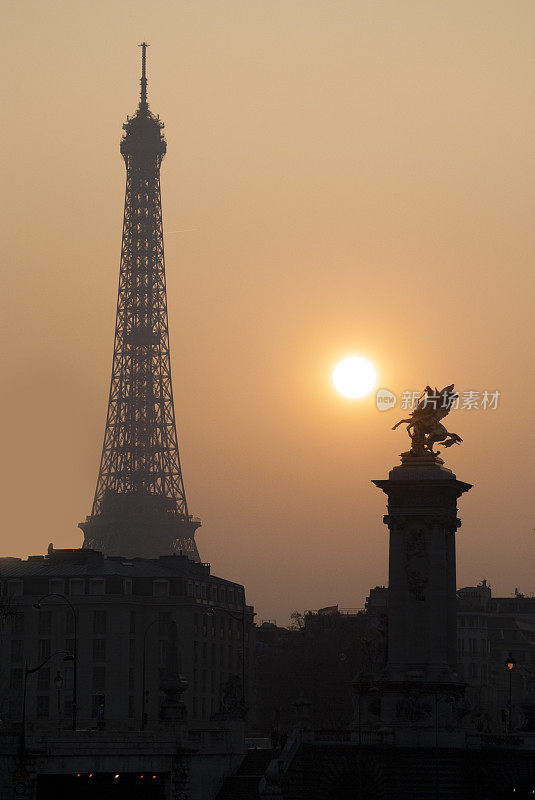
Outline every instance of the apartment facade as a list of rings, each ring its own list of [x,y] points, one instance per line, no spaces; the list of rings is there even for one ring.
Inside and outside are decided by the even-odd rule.
[[[246,604],[244,586],[211,575],[210,564],[196,562],[181,554],[152,559],[109,557],[88,549],[56,550],[50,547],[48,555],[0,559],[0,591],[4,618],[0,635],[0,716],[5,726],[20,719],[26,665],[30,670],[46,661],[42,668],[27,676],[27,721],[38,726],[70,727],[72,716],[74,663],[63,659],[75,653],[75,617],[76,621],[77,662],[77,728],[107,727],[130,730],[147,729],[159,725],[170,625],[175,625],[179,668],[188,685],[184,693],[190,727],[204,727],[214,715],[239,712],[249,701],[253,652],[254,609]],[[39,610],[33,606],[41,600]]]

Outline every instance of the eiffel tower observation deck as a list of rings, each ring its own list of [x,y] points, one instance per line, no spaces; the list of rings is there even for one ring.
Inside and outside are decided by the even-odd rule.
[[[194,536],[201,522],[189,513],[184,486],[177,439],[171,374],[160,183],[160,167],[167,148],[162,123],[149,109],[147,98],[146,58],[147,44],[142,42],[142,67],[140,100],[136,113],[126,121],[120,148],[126,167],[126,185],[118,297],[111,383],[103,447],[92,512],[79,526],[84,533],[84,547],[99,550],[108,555],[150,558],[180,552],[199,562],[199,556]]]

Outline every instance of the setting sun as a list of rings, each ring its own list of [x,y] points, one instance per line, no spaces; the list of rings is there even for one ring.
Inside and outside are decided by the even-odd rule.
[[[376,384],[377,376],[374,366],[367,360],[359,356],[350,356],[340,361],[334,369],[332,377],[335,388],[342,395],[348,398],[353,399],[361,398],[370,392]]]

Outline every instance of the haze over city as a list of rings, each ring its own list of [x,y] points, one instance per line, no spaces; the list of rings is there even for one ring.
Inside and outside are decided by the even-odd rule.
[[[457,576],[460,587],[487,578],[497,593],[534,592],[532,487],[533,291],[535,174],[533,93],[535,8],[531,2],[479,2],[242,1],[144,4],[9,3],[2,47],[4,86],[3,213],[4,269],[3,460],[4,556],[43,553],[51,540],[56,547],[81,547],[79,523],[91,511],[108,399],[124,194],[124,166],[118,150],[122,123],[138,103],[139,41],[148,40],[149,106],[164,119],[168,150],[161,172],[173,383],[180,451],[189,508],[204,521],[196,538],[202,558],[218,573],[243,583],[259,617],[285,622],[291,612],[331,604],[359,608],[371,586],[387,582],[385,499],[369,480],[385,477],[409,442],[404,429],[390,430],[407,412],[400,409],[401,393],[454,382],[460,392],[499,393],[498,409],[453,410],[447,423],[465,442],[441,454],[460,479],[475,484],[461,506],[463,525],[457,539]],[[395,410],[378,412],[374,393],[352,401],[335,392],[330,376],[337,361],[355,353],[375,365],[379,384],[399,397]]]

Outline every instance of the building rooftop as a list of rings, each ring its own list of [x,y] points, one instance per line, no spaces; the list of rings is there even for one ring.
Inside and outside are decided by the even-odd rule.
[[[114,576],[160,578],[179,577],[197,579],[209,577],[213,580],[224,580],[210,574],[210,563],[200,563],[180,554],[163,555],[156,559],[130,558],[115,556],[104,556],[101,552],[89,549],[55,549],[50,545],[47,555],[32,555],[26,559],[10,557],[0,558],[0,580],[13,578],[36,577]],[[225,579],[224,583],[234,583]]]

